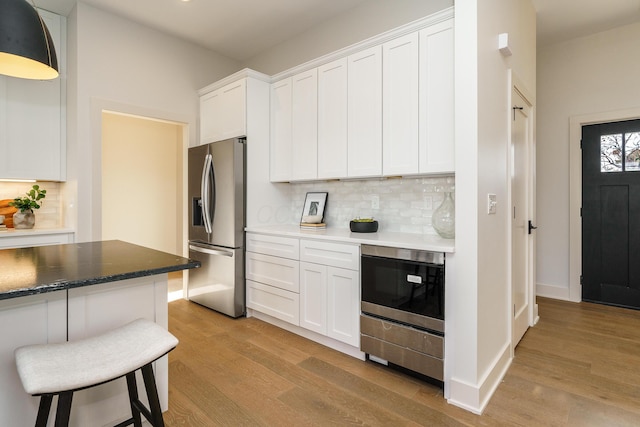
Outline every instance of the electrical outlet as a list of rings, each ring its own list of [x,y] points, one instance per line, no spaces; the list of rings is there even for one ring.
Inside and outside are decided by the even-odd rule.
[[[496,214],[497,198],[496,194],[488,194],[488,200],[487,198],[488,206],[488,214],[493,215],[491,214]]]
[[[371,198],[371,208],[374,209],[379,209],[379,196],[377,195],[372,195]]]

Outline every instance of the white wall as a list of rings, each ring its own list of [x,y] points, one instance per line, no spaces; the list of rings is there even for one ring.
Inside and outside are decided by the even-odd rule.
[[[243,66],[257,70],[266,74],[272,75],[358,42],[447,8],[453,6],[453,0],[369,0],[345,13],[324,22],[295,37],[244,62]]]
[[[69,71],[68,82],[68,137],[67,146],[68,181],[64,186],[67,216],[64,224],[77,229],[76,241],[99,240],[101,219],[101,162],[100,158],[101,112],[104,108],[143,116],[160,118],[188,124],[188,145],[195,145],[198,108],[197,90],[239,69],[239,64],[215,53],[139,25],[79,2],[68,18]]]
[[[507,165],[510,134],[510,116],[508,70],[512,68],[531,94],[536,91],[535,11],[529,0],[457,0],[455,5],[456,27],[456,247],[456,268],[455,289],[450,288],[446,298],[453,297],[456,306],[447,306],[451,315],[447,319],[448,348],[454,351],[449,368],[451,377],[450,402],[475,411],[482,411],[510,361],[510,328],[511,320],[508,240],[509,232],[508,174]],[[498,34],[508,32],[513,56],[504,58],[498,50]],[[485,212],[487,193],[497,194],[498,212],[494,216]]]
[[[640,37],[640,24],[634,24],[542,48],[538,51],[538,68],[537,177],[537,217],[538,221],[537,272],[537,295],[568,299],[570,283],[579,279],[569,277],[569,232],[570,222],[579,221],[579,217],[569,218],[569,166],[570,162],[569,139],[569,121],[571,117],[613,112],[607,116],[616,117],[615,111],[640,107],[640,86],[637,79],[640,74],[640,57],[638,53],[638,41]]]

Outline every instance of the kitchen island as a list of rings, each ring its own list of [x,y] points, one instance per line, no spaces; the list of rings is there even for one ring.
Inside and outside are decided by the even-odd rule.
[[[199,267],[197,261],[120,241],[105,241],[0,250],[0,324],[2,328],[0,346],[0,425],[32,425],[35,421],[39,399],[28,395],[24,392],[16,370],[13,352],[18,347],[31,344],[60,342],[88,337],[119,326],[140,317],[150,319],[167,328],[167,273]],[[115,424],[129,417],[129,406],[124,378],[111,383],[75,393],[70,424],[77,426]],[[163,410],[168,408],[168,372],[166,355],[155,363],[156,380]],[[142,387],[139,391],[146,403],[146,394]]]

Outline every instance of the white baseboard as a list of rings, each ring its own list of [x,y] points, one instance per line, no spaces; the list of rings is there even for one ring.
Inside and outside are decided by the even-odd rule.
[[[536,283],[536,296],[538,296],[556,299],[562,300],[571,301],[570,296],[570,289],[567,287],[561,287],[539,283]]]
[[[476,414],[482,414],[487,404],[504,377],[512,361],[510,347],[510,343],[506,343],[499,355],[496,358],[492,366],[477,385],[462,381],[452,377],[449,384],[449,394],[448,403],[462,408]]]

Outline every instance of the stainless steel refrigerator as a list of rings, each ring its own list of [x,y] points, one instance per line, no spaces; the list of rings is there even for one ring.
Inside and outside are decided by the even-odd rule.
[[[189,270],[188,291],[188,299],[232,317],[242,316],[245,312],[244,245],[245,210],[245,138],[236,138],[190,148],[188,154],[189,246],[189,257],[201,261],[201,268]]]

